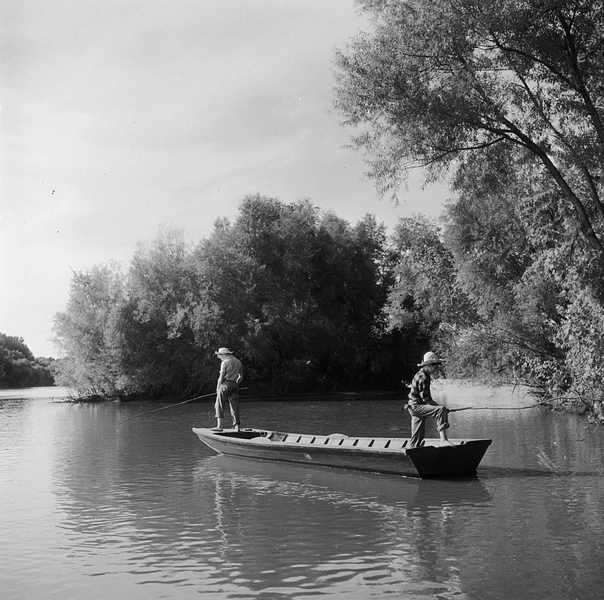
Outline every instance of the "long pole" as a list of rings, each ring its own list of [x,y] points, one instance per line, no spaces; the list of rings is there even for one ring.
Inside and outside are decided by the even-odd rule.
[[[211,393],[191,398],[182,402],[159,408],[153,410],[147,411],[142,412],[123,420],[118,422],[117,425],[119,425],[142,415],[154,413],[159,411],[164,410],[187,403],[192,401],[209,397],[216,395],[216,392]]]
[[[519,410],[528,409],[540,406],[547,406],[547,403],[541,402],[535,404],[519,407],[464,407],[453,409],[446,409],[450,412],[455,412],[467,410]]]

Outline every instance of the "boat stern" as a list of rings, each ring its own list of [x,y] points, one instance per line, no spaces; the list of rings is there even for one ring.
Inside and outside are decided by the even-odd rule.
[[[423,478],[443,478],[457,476],[467,476],[475,474],[480,463],[492,441],[488,439],[479,439],[477,440],[460,441],[451,446],[427,445],[420,447],[407,449],[407,454],[412,461],[419,474]]]

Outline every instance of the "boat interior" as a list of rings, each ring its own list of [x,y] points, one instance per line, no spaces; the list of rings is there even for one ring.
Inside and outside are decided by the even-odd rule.
[[[289,433],[282,433],[275,431],[263,431],[247,429],[243,429],[239,431],[227,430],[216,434],[222,437],[226,437],[238,439],[280,442],[289,444],[320,445],[348,447],[368,448],[379,449],[403,449],[407,447],[409,440],[404,438],[383,438],[361,437],[350,437],[343,434],[336,433],[328,435],[316,435]]]

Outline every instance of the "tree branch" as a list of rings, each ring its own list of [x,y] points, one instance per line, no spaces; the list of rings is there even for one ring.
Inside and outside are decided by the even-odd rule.
[[[446,150],[439,148],[435,148],[433,149],[441,153],[428,159],[422,162],[420,166],[426,167],[436,163],[450,155],[468,151],[478,150],[490,147],[508,139],[506,136],[501,136],[496,139],[486,142],[469,146],[460,146]]]
[[[577,80],[577,84],[572,88],[583,98],[586,108],[597,134],[602,151],[604,148],[604,127],[598,111],[587,88],[583,74],[578,61],[578,55],[572,30],[572,25],[568,24],[561,13],[558,16],[565,34],[567,55],[568,54],[571,62],[571,66]]]

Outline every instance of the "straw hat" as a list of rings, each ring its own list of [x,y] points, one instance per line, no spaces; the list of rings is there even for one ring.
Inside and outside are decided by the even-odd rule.
[[[221,347],[217,352],[214,353],[217,355],[231,355],[234,353],[229,349],[225,347]]]
[[[423,362],[416,366],[421,367],[426,366],[432,364],[441,364],[444,362],[433,352],[428,352],[424,355],[423,359]]]

